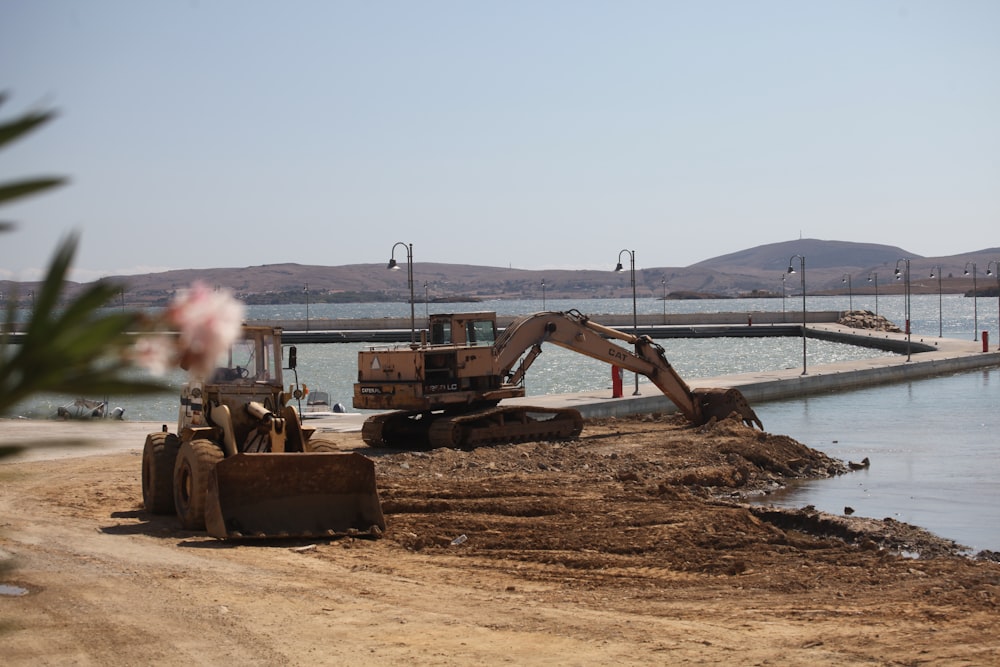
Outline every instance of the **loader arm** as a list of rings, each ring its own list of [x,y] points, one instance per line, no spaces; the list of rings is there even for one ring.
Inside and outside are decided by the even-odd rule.
[[[576,310],[564,312],[542,312],[521,317],[510,324],[493,346],[498,367],[505,376],[521,378],[538,355],[542,342],[548,342],[647,377],[663,392],[692,423],[699,424],[704,422],[700,403],[692,391],[667,360],[663,348],[647,336],[636,336],[596,323]],[[609,341],[609,337],[634,345],[634,351]]]

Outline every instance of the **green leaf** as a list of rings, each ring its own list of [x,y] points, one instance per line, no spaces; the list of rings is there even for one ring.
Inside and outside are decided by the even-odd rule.
[[[56,177],[40,177],[0,185],[0,203],[6,202],[40,192],[55,187],[63,185],[67,179]]]
[[[0,123],[0,147],[21,137],[54,118],[56,114],[52,111],[47,111],[43,112],[29,112],[13,120],[2,123]],[[7,96],[4,96],[0,101],[1,104]]]

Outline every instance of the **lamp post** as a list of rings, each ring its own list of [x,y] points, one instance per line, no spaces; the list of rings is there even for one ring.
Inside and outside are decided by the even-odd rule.
[[[306,325],[307,323],[306,331],[308,332],[310,329],[309,292],[308,282],[304,286],[303,293],[304,291],[306,302]]]
[[[905,285],[905,297],[904,301],[905,319],[905,328],[907,339],[907,361],[911,361],[911,317],[910,296],[911,292],[910,271],[910,259],[906,258],[901,258],[897,261],[894,273],[897,279],[903,278]],[[900,262],[904,262],[905,272],[901,272],[899,266]]]
[[[781,277],[782,285],[782,315],[783,313],[782,322],[786,321],[785,320],[786,305],[786,283],[787,273],[782,273]]]
[[[878,316],[878,276],[877,272],[871,272],[868,277],[868,281],[870,282],[874,281],[875,293],[875,313],[876,319]]]
[[[943,320],[942,315],[943,311],[942,296],[942,270],[940,266],[936,266],[932,268],[929,278],[933,278],[937,277],[939,290],[939,337],[943,337]]]
[[[615,272],[619,272],[623,271],[623,266],[621,260],[622,254],[628,253],[630,257],[630,274],[632,291],[633,309],[633,335],[638,338],[637,329],[636,285],[635,276],[635,251],[624,249],[620,251],[617,264],[615,268]],[[635,373],[635,389],[633,395],[640,396],[639,387],[638,373]]]
[[[991,260],[988,264],[986,275],[995,275],[997,281],[998,299],[998,333],[997,336],[1000,341],[1000,261],[995,260]],[[1000,351],[1000,344],[998,344],[998,351]],[[994,267],[991,273],[991,266]]]
[[[853,312],[853,301],[852,280],[850,274],[844,274],[842,281],[847,283],[849,288],[849,311]]]
[[[394,257],[396,247],[402,245],[407,251],[408,283],[410,292],[411,320],[411,344],[415,344],[415,327],[414,298],[413,267],[413,243],[408,244],[401,242],[397,242],[392,246],[391,257],[386,269],[393,270],[398,270],[398,265]]]
[[[967,262],[965,266],[964,275],[970,275],[968,268],[971,264],[972,268],[973,286],[974,312],[974,340],[979,340],[978,325],[978,318],[977,305],[978,301],[977,282],[977,268],[975,262]]]
[[[663,314],[663,323],[665,326],[667,322],[666,317],[666,289],[667,281],[664,276],[661,280],[662,293],[661,297]]]
[[[802,375],[807,375],[807,369],[806,322],[806,295],[805,272],[805,258],[800,255],[793,255],[789,261],[788,274],[796,273],[791,262],[797,257],[800,261],[800,273],[802,297],[802,326],[803,368]]]
[[[542,296],[543,306],[542,310],[545,311],[546,309],[545,283],[545,281],[544,280],[545,279],[541,280],[541,284]]]
[[[423,285],[425,293],[425,317],[428,322],[429,327],[429,289],[428,282],[425,281]]]

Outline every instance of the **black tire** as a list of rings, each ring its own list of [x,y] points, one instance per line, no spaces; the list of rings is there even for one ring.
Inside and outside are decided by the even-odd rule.
[[[210,440],[199,439],[183,443],[177,455],[173,478],[173,494],[175,510],[181,522],[182,527],[188,530],[204,530],[208,481],[215,465],[225,457],[220,447]]]
[[[143,451],[142,464],[142,486],[143,502],[146,510],[154,514],[174,514],[173,482],[175,463],[181,440],[173,433],[156,432],[147,435]]]
[[[334,442],[326,439],[312,437],[307,444],[307,450],[310,452],[337,452],[341,451]]]

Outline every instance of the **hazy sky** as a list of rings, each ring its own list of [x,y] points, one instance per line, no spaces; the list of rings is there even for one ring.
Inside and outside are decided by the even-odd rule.
[[[18,221],[18,230],[0,236],[0,278],[34,279],[49,260],[58,240],[73,229],[83,234],[75,278],[176,268],[236,267],[289,262],[330,265],[387,261],[394,242],[414,243],[414,261],[541,268],[612,268],[621,249],[636,249],[636,267],[683,266],[748,247],[802,237],[896,245],[919,255],[946,255],[1000,245],[1000,3],[995,0],[667,1],[272,1],[0,0],[0,88],[10,95],[0,114],[6,120],[30,109],[57,109],[58,120],[0,153],[0,181],[40,174],[67,175],[70,186],[0,210],[0,219]]]

